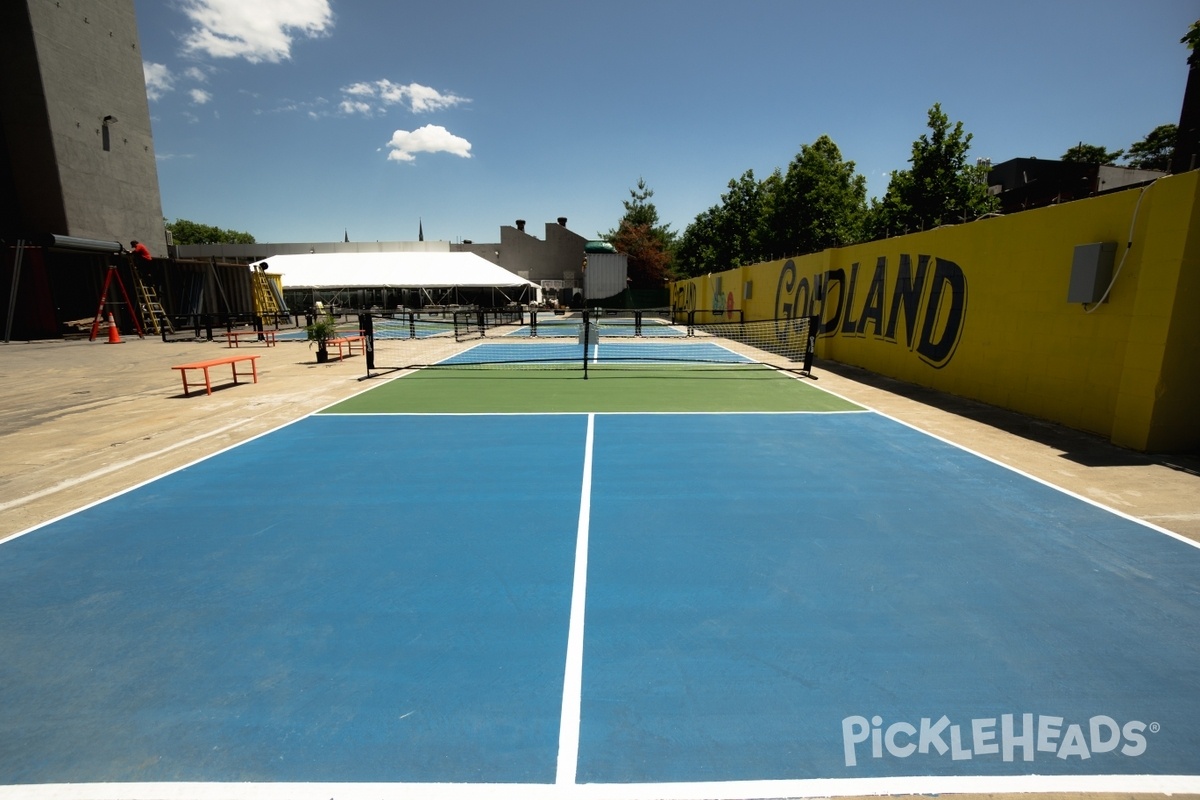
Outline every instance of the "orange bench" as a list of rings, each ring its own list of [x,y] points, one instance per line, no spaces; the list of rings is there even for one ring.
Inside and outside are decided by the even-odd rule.
[[[259,331],[226,331],[225,335],[227,339],[227,347],[232,348],[239,347],[240,340],[243,338],[249,338],[255,340],[262,337],[267,347],[274,346],[277,342],[276,336],[277,332],[273,329]]]
[[[344,360],[343,347],[345,347],[345,355],[354,355],[354,344],[358,343],[360,347],[360,353],[365,355],[365,347],[366,339],[365,335],[353,335],[351,336],[345,336],[327,340],[327,346],[332,346],[336,345],[338,352],[338,360]]]
[[[227,364],[231,365],[233,376],[233,383],[237,385],[239,377],[252,376],[253,382],[257,383],[256,359],[260,357],[256,355],[234,355],[209,360],[174,366],[171,368],[179,370],[182,378],[185,397],[190,395],[189,389],[193,386],[200,386],[199,382],[188,383],[188,371],[194,369],[203,371],[204,380],[203,384],[206,388],[206,393],[211,395],[212,389],[209,371],[211,367]],[[238,362],[250,361],[251,371],[238,373]]]

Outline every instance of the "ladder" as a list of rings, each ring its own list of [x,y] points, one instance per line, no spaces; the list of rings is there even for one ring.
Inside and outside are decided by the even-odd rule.
[[[260,318],[277,317],[283,313],[270,280],[263,269],[256,269],[252,267],[252,278],[254,309]]]
[[[134,305],[130,301],[116,262],[110,259],[98,301],[97,313],[93,321],[89,342],[96,340],[100,324],[103,318],[111,284],[114,278],[119,288],[121,296],[129,310],[132,321],[137,331],[139,338],[144,338],[144,332]]]
[[[161,335],[164,327],[169,334],[175,331],[158,298],[155,288],[145,283],[137,267],[135,255],[130,254],[129,259],[130,268],[134,278],[135,292],[141,312],[144,327],[148,330],[153,330],[155,334]]]

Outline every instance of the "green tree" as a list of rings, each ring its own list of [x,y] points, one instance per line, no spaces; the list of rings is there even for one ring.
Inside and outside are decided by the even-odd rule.
[[[661,224],[656,206],[651,200],[654,195],[654,191],[648,187],[644,178],[639,177],[636,188],[629,190],[630,199],[623,201],[624,214],[621,219],[635,225],[645,225],[656,231],[656,235],[668,240],[673,236],[668,225]]]
[[[1188,46],[1189,49],[1194,52],[1200,52],[1200,18],[1191,24],[1187,33],[1181,38],[1180,42]]]
[[[636,223],[629,220],[622,220],[620,226],[609,241],[621,252],[627,254],[629,284],[632,289],[661,289],[673,276],[673,255],[671,251],[663,247],[663,241],[650,225],[643,223]]]
[[[844,161],[837,145],[824,134],[810,145],[802,145],[775,190],[765,189],[764,201],[769,201],[769,215],[765,245],[769,253],[780,256],[811,253],[861,240],[866,210],[866,178],[856,173],[854,161]]]
[[[888,188],[883,199],[872,204],[867,230],[874,236],[884,236],[968,221],[997,208],[997,199],[987,193],[987,166],[968,164],[968,155],[972,134],[964,132],[961,120],[952,125],[938,102],[928,112],[929,134],[923,134],[912,144],[911,169],[893,172]]]
[[[739,179],[729,181],[728,190],[720,196],[724,208],[722,234],[727,244],[724,254],[724,264],[718,267],[723,270],[764,260],[765,256],[764,242],[767,230],[767,212],[772,198],[765,187],[772,184],[757,181],[752,170],[747,170]]]
[[[1063,162],[1089,164],[1112,165],[1124,155],[1125,150],[1108,151],[1106,147],[1081,143],[1068,149],[1060,158]]]
[[[883,198],[872,198],[865,223],[865,231],[869,237],[878,239],[906,233],[919,228],[914,226],[912,222],[914,212],[907,199],[912,195],[912,176],[910,171],[893,171]]]
[[[179,245],[204,244],[253,244],[257,242],[251,234],[232,230],[228,230],[183,219],[177,219],[171,223],[165,223],[165,229],[171,233],[174,244]]]
[[[1129,148],[1125,157],[1129,167],[1166,171],[1170,169],[1170,164],[1174,151],[1178,130],[1177,125],[1168,123],[1156,127],[1141,141],[1133,143]]]
[[[661,288],[672,275],[677,237],[669,226],[660,222],[657,208],[651,200],[654,194],[643,178],[639,178],[636,189],[630,189],[630,199],[623,201],[624,213],[616,228],[601,236],[627,255],[631,289]]]
[[[725,247],[722,231],[724,227],[724,210],[719,206],[713,206],[698,215],[693,222],[689,224],[680,238],[676,253],[675,269],[679,275],[693,277],[725,268],[714,266],[729,262],[723,251]]]
[[[729,180],[728,191],[721,195],[721,203],[702,213],[684,232],[677,249],[677,272],[690,276],[725,270],[766,259],[769,239],[768,222],[775,194],[782,179],[777,171],[765,181],[757,181],[752,170],[747,170],[740,178]]]

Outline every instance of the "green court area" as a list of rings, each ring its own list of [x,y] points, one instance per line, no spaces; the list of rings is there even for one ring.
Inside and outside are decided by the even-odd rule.
[[[379,377],[367,379],[381,384],[327,409],[324,413],[492,413],[733,412],[858,411],[861,407],[819,389],[812,380],[762,366],[708,367],[686,366],[591,368],[586,380],[581,370],[445,367],[417,371],[394,378]]]

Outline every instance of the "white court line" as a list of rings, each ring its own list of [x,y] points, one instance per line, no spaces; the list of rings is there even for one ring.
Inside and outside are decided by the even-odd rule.
[[[434,800],[743,800],[747,798],[804,798],[896,794],[1092,792],[1101,793],[1124,792],[1173,794],[1200,793],[1200,775],[1120,775],[912,776],[745,781],[597,784],[576,784],[581,706],[583,640],[595,413],[588,416],[577,545],[566,663],[556,784],[433,783],[157,782],[0,785],[0,800],[327,800],[377,800],[382,797]],[[1101,504],[858,402],[854,403],[874,413],[1114,514],[1178,538],[1176,534]],[[68,516],[214,457],[319,413],[313,412],[62,516]],[[787,413],[864,413],[860,412],[782,412]],[[726,412],[683,412],[715,415]]]
[[[1191,547],[1200,549],[1200,542],[1156,524],[1105,504],[1013,465],[941,435],[932,432],[898,417],[875,408],[862,401],[855,401],[822,386],[817,386],[821,391],[859,406],[874,414],[959,450],[965,452],[1046,487],[1154,531],[1165,535]],[[995,430],[995,426],[984,423],[979,423],[984,427]]]
[[[586,433],[580,505],[565,668],[556,778],[556,785],[574,785],[576,780],[580,727],[583,657],[583,645],[590,517],[595,414],[589,414]]]
[[[868,795],[982,793],[990,794],[1067,792],[1082,793],[1148,793],[1169,795],[1200,792],[1200,776],[1178,775],[1116,775],[1070,776],[1023,775],[1019,776],[924,776],[746,781],[562,785],[552,784],[434,783],[284,783],[220,782],[50,784],[0,786],[0,800],[330,800],[376,800],[401,797],[407,800],[734,800],[786,798],[824,798]]]
[[[0,544],[4,544],[91,508],[105,503],[177,472],[181,472],[195,465],[222,455],[237,448],[308,418],[316,417],[325,409],[369,391],[375,387],[364,387],[348,397],[333,401],[319,409],[287,421],[206,455],[120,490],[94,501],[17,532],[6,538],[0,538]],[[61,482],[46,488],[0,504],[1,511],[77,486],[173,451],[243,426],[273,412],[267,411],[245,419],[241,419],[182,441],[171,444],[153,452],[143,454]]]
[[[865,414],[878,415],[878,412],[864,408],[833,411],[779,410],[769,411],[603,411],[595,412],[573,411],[497,412],[490,411],[482,412],[336,412],[321,413],[320,417],[486,417],[561,416],[580,416],[586,414],[606,416],[730,416],[774,415],[783,416]]]
[[[0,512],[41,498],[127,468],[143,461],[163,455],[177,449],[188,446],[244,425],[249,420],[238,420],[216,429],[167,446],[161,449],[112,464],[77,477],[64,480],[44,489],[27,494],[10,501],[0,502]]]

